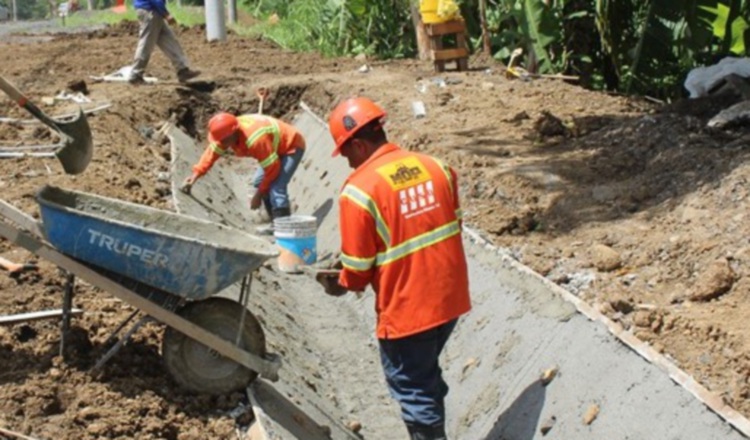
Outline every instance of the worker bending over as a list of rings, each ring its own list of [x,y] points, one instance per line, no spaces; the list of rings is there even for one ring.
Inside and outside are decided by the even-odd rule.
[[[253,186],[257,189],[250,202],[250,208],[255,211],[263,203],[271,219],[289,216],[291,212],[287,186],[304,154],[305,142],[301,134],[292,126],[270,116],[255,114],[242,115],[237,117],[228,113],[219,113],[210,119],[208,126],[208,136],[209,144],[198,162],[193,168],[193,173],[184,182],[181,189],[188,193],[196,181],[207,173],[220,157],[231,154],[242,157],[250,156],[258,160],[260,165],[253,179]]]
[[[335,142],[334,157],[340,153],[354,170],[346,181],[340,195],[341,262],[344,267],[337,279],[323,276],[319,279],[330,295],[341,295],[348,291],[361,291],[371,284],[376,294],[377,328],[381,360],[391,395],[400,403],[403,418],[412,440],[446,440],[444,399],[449,391],[437,359],[457,322],[457,318],[470,310],[467,265],[461,237],[461,214],[456,173],[452,169],[433,157],[404,150],[387,140],[383,127],[385,112],[368,98],[352,98],[335,107],[329,118],[329,128]]]

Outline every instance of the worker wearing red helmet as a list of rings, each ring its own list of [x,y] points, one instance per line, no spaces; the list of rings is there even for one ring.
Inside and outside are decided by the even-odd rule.
[[[337,278],[322,276],[318,278],[330,295],[340,295],[348,291],[362,291],[370,284],[376,293],[377,329],[381,360],[391,394],[400,404],[403,418],[413,440],[446,439],[444,399],[449,389],[442,377],[438,358],[459,317],[470,310],[467,264],[461,238],[461,215],[456,172],[434,157],[404,150],[387,140],[383,127],[385,111],[367,98],[353,98],[343,102],[330,114],[329,127],[336,146],[333,156],[342,154],[354,170],[345,182],[339,198],[342,270]]]
[[[199,161],[193,168],[193,173],[184,182],[181,188],[184,192],[189,193],[194,183],[208,172],[219,158],[231,154],[242,157],[250,156],[258,160],[260,165],[253,180],[253,186],[257,189],[250,203],[251,210],[258,209],[263,203],[272,219],[289,216],[291,212],[287,186],[304,154],[305,141],[301,134],[292,126],[272,117],[258,114],[249,114],[236,117],[228,113],[219,113],[210,119],[208,124],[209,144]]]

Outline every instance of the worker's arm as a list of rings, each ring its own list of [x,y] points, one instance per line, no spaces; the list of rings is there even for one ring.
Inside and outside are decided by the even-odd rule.
[[[193,171],[199,178],[206,174],[220,157],[226,155],[227,151],[223,149],[216,143],[211,143],[204,151],[198,163],[193,166]]]
[[[339,284],[349,290],[354,291],[362,291],[372,282],[375,272],[375,261],[377,253],[377,233],[374,219],[370,213],[350,199],[342,195],[339,202],[340,210],[341,254],[341,261],[343,268],[339,277]]]
[[[193,166],[193,171],[192,175],[186,178],[180,188],[185,193],[190,194],[191,190],[193,184],[210,170],[216,161],[222,156],[226,154],[226,150],[223,150],[218,144],[212,143],[205,150],[197,164]]]

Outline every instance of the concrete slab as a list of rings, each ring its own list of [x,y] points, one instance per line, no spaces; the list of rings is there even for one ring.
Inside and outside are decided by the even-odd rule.
[[[477,233],[467,228],[465,235],[474,310],[460,321],[444,353],[443,367],[451,390],[447,402],[449,438],[486,440],[575,439],[740,439],[750,432],[748,422],[663,357],[563,290],[487,244]],[[272,386],[322,426],[333,426],[335,438],[349,421],[360,421],[364,438],[383,439],[407,438],[396,406],[387,395],[378,358],[372,295],[328,298],[308,276],[278,273],[271,267],[258,272],[250,305],[263,324],[272,350],[285,357],[280,381]],[[337,197],[340,186],[349,172],[344,158],[330,159],[333,145],[323,120],[303,108],[293,123],[305,134],[309,147],[290,188],[296,213],[315,214],[319,221],[318,246],[320,253],[338,251]],[[209,186],[200,189],[201,180],[194,188],[195,202],[175,191],[177,208],[190,214],[219,219],[240,228],[250,228],[244,191],[237,188],[248,178],[219,163],[209,175]],[[173,129],[173,178],[177,183],[189,174],[189,163],[199,156],[201,149]],[[539,380],[541,372],[555,366],[560,373],[545,387]],[[590,424],[583,423],[584,414],[595,404],[600,412]],[[290,431],[287,438],[305,438]]]

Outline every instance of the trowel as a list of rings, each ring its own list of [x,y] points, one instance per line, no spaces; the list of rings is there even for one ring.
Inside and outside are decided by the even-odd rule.
[[[79,109],[78,115],[67,121],[55,121],[40,110],[36,105],[31,102],[14,86],[0,75],[0,88],[20,106],[24,108],[43,123],[57,132],[61,139],[60,148],[54,153],[62,165],[66,174],[80,174],[86,169],[91,160],[93,153],[93,144],[91,132],[88,122],[82,110]]]

